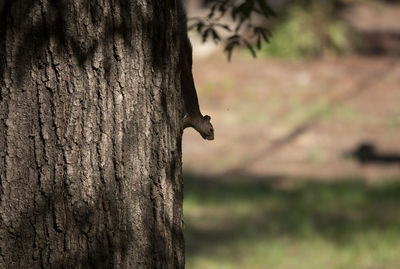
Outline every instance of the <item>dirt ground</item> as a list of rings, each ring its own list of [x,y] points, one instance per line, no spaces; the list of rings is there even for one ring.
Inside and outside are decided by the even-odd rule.
[[[400,15],[400,4],[389,6],[352,6],[344,11],[343,16],[352,24],[354,29],[365,34],[369,38],[375,37],[375,46],[380,45],[379,50],[373,50],[368,54],[361,54],[346,58],[294,61],[259,58],[253,59],[240,53],[235,55],[231,62],[227,62],[226,55],[217,51],[206,57],[195,57],[193,70],[203,114],[211,115],[215,130],[215,141],[205,141],[193,130],[185,130],[183,149],[184,172],[206,175],[224,175],[230,178],[239,174],[276,178],[295,179],[335,180],[343,178],[363,179],[373,181],[400,177],[400,58],[395,49],[400,49],[400,42],[395,47],[393,42],[386,43],[388,35],[396,42],[396,33],[400,33],[400,25],[397,19]],[[199,44],[194,44],[195,51]]]
[[[203,113],[211,115],[216,132],[214,142],[203,141],[199,135],[191,130],[186,130],[183,143],[184,147],[184,169],[195,173],[216,174],[233,174],[240,173],[289,177],[334,179],[348,177],[375,179],[390,178],[400,175],[400,60],[392,57],[354,57],[349,59],[317,60],[302,62],[294,62],[260,59],[236,59],[228,64],[223,55],[195,61],[194,71]],[[365,156],[359,156],[362,148],[368,148]]]
[[[242,53],[235,54],[232,62],[227,62],[226,56],[217,50],[205,57],[207,49],[202,50],[194,60],[194,74],[202,112],[211,116],[215,129],[215,141],[205,141],[193,129],[186,129],[183,138],[184,205],[187,266],[191,268],[315,268],[370,268],[399,268],[399,228],[400,218],[398,213],[400,172],[400,42],[400,8],[384,6],[375,9],[362,5],[350,7],[343,15],[352,21],[354,28],[365,35],[367,42],[363,50],[353,56],[344,58],[295,61],[262,58],[254,59]],[[194,41],[194,52],[198,45]]]

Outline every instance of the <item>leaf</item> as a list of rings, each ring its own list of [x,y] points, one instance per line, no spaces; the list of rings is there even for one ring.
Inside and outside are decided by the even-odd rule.
[[[247,48],[255,58],[256,56],[256,51],[261,49],[263,40],[269,42],[270,31],[264,27],[260,26],[256,26],[251,23],[251,17],[253,12],[254,12],[265,18],[275,16],[275,14],[268,4],[266,0],[213,0],[208,13],[205,18],[195,19],[196,23],[187,28],[190,30],[195,29],[200,33],[203,42],[207,42],[211,36],[215,44],[225,40],[226,44],[224,49],[228,56],[228,60],[230,60],[235,49],[242,45],[247,47]],[[225,16],[231,17],[235,23],[232,27],[219,21]],[[225,38],[220,35],[220,28],[234,34]],[[249,33],[246,40],[242,35],[243,32]],[[251,39],[253,43],[249,43]]]
[[[204,23],[203,22],[199,22],[197,25],[197,30],[200,34],[201,32],[201,31],[203,28],[204,27]]]
[[[258,57],[257,56],[255,51],[251,44],[245,39],[244,38],[242,39],[244,43],[251,53],[254,58]]]
[[[241,18],[240,21],[236,27],[235,30],[236,34],[238,32],[243,24],[244,20],[245,19]]]
[[[215,32],[217,31],[211,28],[211,31],[213,39],[215,43],[218,43],[221,39],[217,32]]]
[[[248,0],[246,0],[246,1],[238,6],[234,7],[233,6],[232,12],[232,16],[233,20],[236,20],[236,16],[239,15],[240,15],[241,20],[244,16],[245,18],[244,13],[245,15],[248,11],[249,10],[248,5]]]
[[[230,32],[232,31],[228,25],[220,24],[217,26],[221,27]]]
[[[271,32],[263,28],[261,28],[260,31],[261,35],[262,35],[264,40],[266,41],[264,42],[269,42],[269,37],[271,34]]]
[[[259,50],[261,50],[261,35],[258,35],[256,43],[258,51]]]
[[[235,41],[228,42],[226,46],[225,50],[228,50],[234,47],[235,46],[239,45],[241,43],[237,40],[233,40]]]
[[[231,41],[235,39],[238,40],[236,39],[240,39],[240,36],[236,34],[231,36],[226,40]]]
[[[202,41],[203,43],[206,42],[207,39],[209,34],[212,29],[210,28],[209,28],[206,30],[205,31],[202,36]]]
[[[271,9],[265,1],[266,0],[255,0],[257,1],[260,8],[263,14],[266,18],[268,18],[272,16],[276,16],[275,12]]]
[[[234,47],[238,46],[239,44],[240,46],[240,42],[236,39],[231,39],[231,41],[227,43],[226,47],[225,47],[224,51],[228,53],[228,61],[232,60],[231,59],[232,54]]]
[[[219,12],[221,13],[221,17],[225,15],[226,11],[227,10],[225,4],[226,6],[226,3],[222,3],[224,4],[221,4],[219,8]]]
[[[203,24],[199,19],[199,21],[190,25],[189,25],[187,29],[189,30],[187,31],[190,31],[196,28],[198,32],[199,24]]]
[[[214,17],[214,15],[216,9],[219,5],[219,3],[216,3],[212,5],[211,10],[208,16],[209,20],[210,19]]]

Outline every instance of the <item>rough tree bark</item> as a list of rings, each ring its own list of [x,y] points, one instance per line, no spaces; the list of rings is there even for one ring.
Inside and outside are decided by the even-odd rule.
[[[0,268],[184,268],[181,163],[181,106],[179,58],[179,22],[183,12],[176,0],[0,0]]]

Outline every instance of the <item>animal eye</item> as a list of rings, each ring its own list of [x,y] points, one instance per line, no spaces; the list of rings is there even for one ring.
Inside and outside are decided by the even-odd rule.
[[[213,128],[210,128],[209,131],[212,132],[213,132]]]

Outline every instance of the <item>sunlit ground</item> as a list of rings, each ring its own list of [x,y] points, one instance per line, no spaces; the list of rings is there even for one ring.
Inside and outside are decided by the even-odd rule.
[[[240,53],[234,55],[232,62],[228,63],[225,55],[216,53],[201,59],[195,58],[193,69],[202,112],[210,115],[215,128],[215,141],[205,141],[193,130],[186,130],[183,139],[184,204],[186,253],[186,264],[189,269],[222,269],[226,268],[277,269],[400,269],[400,58],[394,54],[378,55],[355,55],[344,58],[307,59],[295,61],[259,57],[255,60]],[[400,7],[382,9],[361,7],[358,11],[348,15],[363,32],[370,31],[372,40],[383,49],[386,43],[376,37],[394,37],[388,42],[398,49],[394,33],[400,32],[397,19],[400,15]],[[198,51],[194,43],[194,52]]]
[[[185,130],[183,142],[185,236],[186,244],[186,264],[189,269],[235,268],[302,269],[400,269],[400,133],[400,62],[391,58],[358,58],[290,62],[278,60],[236,58],[232,63],[227,63],[222,55],[196,61],[194,69],[203,114],[211,114],[216,133],[214,142],[205,141],[194,130]]]

